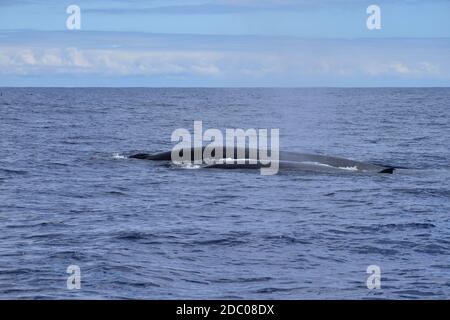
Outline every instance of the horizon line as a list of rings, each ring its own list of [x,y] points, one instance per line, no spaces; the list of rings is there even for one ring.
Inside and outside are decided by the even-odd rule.
[[[390,88],[395,89],[434,89],[432,88],[450,89],[450,86],[239,86],[235,87],[229,86],[0,86],[0,89],[386,89]]]

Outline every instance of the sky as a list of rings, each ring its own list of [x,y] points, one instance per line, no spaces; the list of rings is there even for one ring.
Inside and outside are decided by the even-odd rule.
[[[450,0],[371,0],[132,0],[128,1],[76,0],[0,0],[0,86],[70,86],[207,87],[310,86],[387,87],[450,86]],[[70,4],[81,8],[81,30],[67,30],[66,21],[70,15],[65,11]],[[372,4],[379,6],[381,13],[381,29],[369,30],[366,24],[368,18],[367,7]]]

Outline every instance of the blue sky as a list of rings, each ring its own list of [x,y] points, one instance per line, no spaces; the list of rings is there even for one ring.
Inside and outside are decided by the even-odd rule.
[[[356,0],[178,0],[123,1],[77,0],[72,1],[40,0],[0,0],[0,86],[290,86],[450,86],[450,1],[442,0],[421,1],[415,0],[368,1]],[[372,3],[381,7],[382,30],[368,30],[366,26],[366,9]],[[71,3],[81,7],[81,31],[66,30],[67,8]]]

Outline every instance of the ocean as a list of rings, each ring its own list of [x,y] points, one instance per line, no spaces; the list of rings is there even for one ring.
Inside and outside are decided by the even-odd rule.
[[[244,88],[240,89],[200,88],[0,88],[0,299],[49,299],[446,299],[450,298],[450,88]],[[284,172],[271,176],[263,176],[256,170],[183,169],[154,162],[126,158],[136,152],[158,152],[172,149],[171,134],[177,128],[192,129],[194,121],[203,121],[203,128],[279,128],[281,150],[316,153],[399,167],[394,174],[349,174],[302,172]],[[67,268],[72,265],[79,266],[80,289],[69,289]],[[379,287],[369,289],[367,267],[379,266]]]

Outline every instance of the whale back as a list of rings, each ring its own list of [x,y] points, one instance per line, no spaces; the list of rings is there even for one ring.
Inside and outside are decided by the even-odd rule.
[[[370,172],[385,173],[393,173],[395,168],[368,163],[337,157],[316,154],[292,152],[279,152],[279,160],[273,160],[278,162],[280,168],[320,171],[333,171],[340,170]],[[241,148],[233,147],[232,150],[223,145],[222,153],[223,157],[219,160],[216,156],[214,150],[211,151],[211,158],[216,161],[229,158],[236,159],[245,159],[246,163],[234,163],[216,163],[207,165],[206,167],[213,168],[224,168],[228,169],[247,168],[259,168],[263,166],[259,162],[251,164],[249,160],[260,160],[261,152],[265,155],[269,154],[270,159],[272,157],[270,150],[261,150],[246,148]],[[158,161],[172,161],[172,150],[155,154],[141,153],[132,155],[128,158]],[[190,148],[192,163],[196,155],[201,153],[202,161],[205,161],[204,155],[205,147],[200,148]],[[179,153],[179,157],[183,157],[183,149],[173,151]]]

